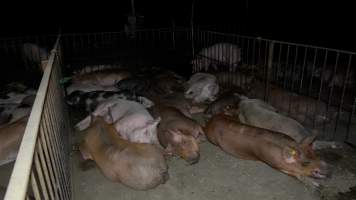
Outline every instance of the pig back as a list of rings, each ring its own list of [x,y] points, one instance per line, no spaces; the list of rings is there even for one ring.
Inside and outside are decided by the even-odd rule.
[[[164,159],[162,151],[157,147],[151,144],[133,144],[122,151],[119,156],[115,163],[115,167],[118,167],[120,172],[118,175],[121,182],[126,185],[132,188],[140,190],[146,190],[151,189],[165,182],[167,178],[168,172],[168,168]]]

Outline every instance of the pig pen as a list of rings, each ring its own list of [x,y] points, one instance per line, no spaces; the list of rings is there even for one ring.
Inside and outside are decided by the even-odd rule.
[[[336,111],[335,120],[319,124],[315,123],[318,113],[311,104],[302,113],[303,117],[311,115],[311,122],[307,119],[302,123],[309,127],[323,130],[320,138],[341,141],[345,144],[343,149],[325,149],[317,152],[323,159],[332,165],[333,173],[331,177],[324,180],[315,180],[322,186],[316,189],[276,170],[261,162],[243,160],[234,158],[207,141],[200,144],[201,158],[196,165],[188,165],[182,159],[172,158],[167,161],[169,169],[170,178],[166,183],[148,191],[135,191],[118,183],[114,183],[105,178],[96,167],[83,171],[81,166],[82,160],[76,146],[83,136],[78,132],[71,133],[65,126],[61,129],[55,128],[64,135],[71,134],[71,140],[63,139],[64,144],[74,146],[69,154],[71,162],[61,161],[56,156],[55,163],[63,165],[60,169],[42,166],[42,171],[53,175],[55,179],[42,180],[36,176],[30,178],[38,180],[38,184],[31,183],[32,188],[37,184],[39,194],[36,199],[186,199],[309,199],[355,199],[355,192],[353,188],[356,184],[356,158],[355,150],[352,146],[355,142],[355,123],[354,112],[355,104],[354,87],[347,86],[347,81],[337,86],[324,81],[321,77],[307,70],[319,69],[323,73],[327,69],[326,65],[332,65],[334,71],[338,72],[339,62],[346,66],[340,74],[348,79],[355,74],[349,72],[353,65],[354,53],[303,45],[294,44],[203,30],[192,31],[182,28],[169,29],[147,30],[137,31],[134,37],[128,37],[124,32],[79,34],[65,34],[61,36],[60,45],[53,54],[59,55],[63,62],[56,62],[64,74],[55,78],[65,78],[71,76],[73,72],[83,73],[108,68],[122,68],[139,71],[157,67],[173,70],[186,78],[199,71],[206,71],[215,75],[220,74],[218,78],[220,86],[226,88],[237,88],[247,94],[250,88],[254,88],[256,80],[262,83],[260,86],[263,90],[254,95],[269,102],[274,99],[269,95],[274,85],[293,93],[284,98],[288,107],[293,106],[292,98],[296,95],[312,97],[312,103],[322,102],[327,116]],[[217,43],[231,43],[241,48],[241,59],[236,67],[230,69],[230,61],[234,61],[234,57],[224,58],[222,49],[216,48],[203,56],[199,51]],[[83,113],[69,109],[71,128],[84,117]],[[192,117],[203,125],[208,118],[203,113],[197,113]],[[204,66],[204,62],[190,63],[194,57],[209,61],[209,66]],[[59,87],[66,84],[62,79],[55,82]],[[55,124],[54,120],[64,118],[53,118],[47,124]],[[67,106],[59,107],[66,112]],[[58,100],[65,102],[59,94]],[[50,172],[59,170],[58,174]],[[14,186],[10,191],[16,191]],[[252,75],[253,79],[248,78]]]
[[[329,163],[333,164],[334,173],[332,177],[325,180],[317,180],[321,187],[316,189],[278,171],[260,162],[241,160],[228,155],[207,141],[201,144],[201,159],[196,165],[188,165],[182,159],[172,158],[168,160],[170,178],[166,183],[148,191],[135,191],[117,183],[112,182],[105,178],[97,168],[83,171],[81,167],[82,160],[79,151],[73,151],[71,155],[72,162],[73,194],[73,199],[181,199],[234,199],[238,197],[242,199],[342,199],[354,194],[348,190],[356,184],[354,163],[355,161],[355,150],[346,144],[344,149],[329,149],[321,150],[317,153]],[[191,56],[214,57],[209,61],[222,68],[214,71],[209,65],[207,71],[216,74],[222,74],[218,77],[220,85],[225,88],[238,87],[244,87],[250,83],[247,76],[234,77],[233,73],[239,73],[237,68],[232,72],[227,69],[223,59],[222,50],[218,48],[206,55],[198,55],[201,49],[215,43],[222,42],[229,42],[240,45],[242,49],[241,71],[248,75],[257,73],[256,77],[290,90],[306,94],[310,91],[318,91],[322,87],[316,77],[308,77],[301,80],[296,78],[302,74],[288,74],[287,70],[297,71],[296,66],[300,63],[301,68],[306,68],[306,63],[314,60],[315,52],[310,54],[304,50],[313,47],[299,47],[295,51],[293,44],[275,44],[274,56],[270,54],[270,42],[254,38],[243,37],[213,32],[196,31],[193,35],[193,41],[191,32],[182,30],[160,30],[158,31],[143,31],[137,33],[135,40],[122,40],[125,35],[113,34],[96,35],[99,44],[91,50],[86,47],[88,41],[92,41],[93,35],[84,36],[76,35],[64,40],[64,56],[66,50],[65,45],[77,40],[79,48],[70,48],[66,51],[76,52],[65,58],[67,66],[73,70],[83,68],[89,72],[91,66],[95,70],[107,67],[131,68],[140,69],[152,66],[173,70],[188,79],[192,72],[206,71],[201,62],[191,68]],[[346,125],[351,113],[353,118],[352,103],[348,97],[349,115],[343,113],[344,125],[339,124],[338,130],[322,136],[329,139],[336,137],[344,141],[346,130],[340,131],[341,127],[347,129]],[[194,115],[194,119],[204,125],[207,119],[203,112]],[[85,116],[71,111],[73,125]],[[74,143],[78,143],[83,136],[77,132],[74,137]],[[328,98],[328,94],[322,91],[319,100]],[[326,129],[335,128],[335,124],[327,124],[322,128]],[[262,91],[257,97],[264,99],[266,91]],[[328,105],[340,103],[331,99]],[[299,58],[295,55],[296,51],[305,57]],[[268,61],[272,57],[274,61],[269,65]],[[269,67],[271,72],[267,73]]]

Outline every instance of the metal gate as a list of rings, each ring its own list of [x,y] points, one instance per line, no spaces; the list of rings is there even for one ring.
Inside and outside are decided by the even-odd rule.
[[[18,154],[5,197],[6,200],[27,199],[33,197],[36,199],[71,199],[71,186],[69,162],[69,137],[71,130],[67,111],[63,99],[63,91],[59,83],[61,76],[61,70],[62,64],[61,57],[60,38],[58,37],[57,41],[51,53],[43,75],[41,83],[32,109]]]

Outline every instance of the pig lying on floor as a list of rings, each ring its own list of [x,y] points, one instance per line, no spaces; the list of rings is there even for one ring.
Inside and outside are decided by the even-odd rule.
[[[191,164],[197,163],[199,160],[199,139],[200,135],[204,135],[203,131],[201,126],[193,120],[189,118],[176,108],[168,106],[158,106],[157,108],[159,115],[162,119],[159,125],[158,130],[158,138],[162,146],[166,148],[166,152],[179,156]]]
[[[145,97],[135,95],[135,94],[128,91],[95,91],[89,92],[75,91],[66,97],[66,101],[68,104],[77,108],[84,108],[88,112],[95,110],[98,105],[102,102],[106,100],[118,99],[122,99],[126,100],[135,101],[143,105],[148,108],[154,105],[154,103],[150,100]]]
[[[157,126],[161,118],[154,119],[149,113],[144,106],[136,102],[120,99],[114,99],[112,100],[108,100],[103,102],[94,110],[92,114],[88,116],[76,125],[75,128],[78,130],[83,130],[90,126],[92,116],[102,116],[108,122],[113,121],[116,129],[124,139],[126,139],[132,142],[145,143],[159,144],[157,136]]]
[[[273,131],[282,133],[289,136],[299,143],[304,139],[312,135],[312,133],[297,121],[280,113],[277,112],[277,109],[261,100],[257,99],[250,99],[241,95],[240,101],[237,105],[237,107],[226,112],[231,112],[232,110],[233,115],[236,115],[240,122],[246,124],[261,128],[267,129]],[[318,141],[313,143],[313,148],[316,149],[329,146],[334,147],[339,146],[339,144],[335,142],[330,142],[328,146],[327,142]]]
[[[207,124],[204,130],[207,137],[210,142],[220,147],[223,151],[236,157],[244,159],[257,160],[264,162],[274,168],[278,170],[302,180],[306,177],[325,178],[328,174],[327,166],[325,162],[319,160],[312,149],[311,144],[315,138],[311,137],[308,137],[298,143],[290,137],[284,134],[243,124],[229,116],[221,114],[214,116]]]
[[[150,144],[133,143],[123,139],[120,137],[113,126],[108,124],[102,118],[94,118],[92,124],[86,131],[86,135],[84,140],[79,147],[84,159],[89,159],[94,160],[101,171],[106,177],[112,181],[119,182],[127,186],[137,190],[146,190],[154,188],[161,184],[165,183],[168,179],[168,168],[161,149],[154,145]]]
[[[196,73],[191,77],[187,83],[186,89],[185,92],[185,96],[187,99],[191,99],[196,103],[202,103],[208,101],[214,101],[219,91],[219,85],[218,85],[216,77],[214,75],[206,73]]]

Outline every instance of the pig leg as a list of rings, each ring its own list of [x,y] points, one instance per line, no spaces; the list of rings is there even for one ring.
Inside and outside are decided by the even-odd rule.
[[[321,190],[322,188],[323,187],[319,184],[321,183],[316,182],[315,179],[309,177],[303,176],[297,176],[295,177],[305,185],[311,188],[318,189],[316,190]]]
[[[75,125],[75,130],[80,131],[81,131],[89,127],[91,123],[92,119],[91,121],[91,117],[90,115],[88,116],[84,119]]]

